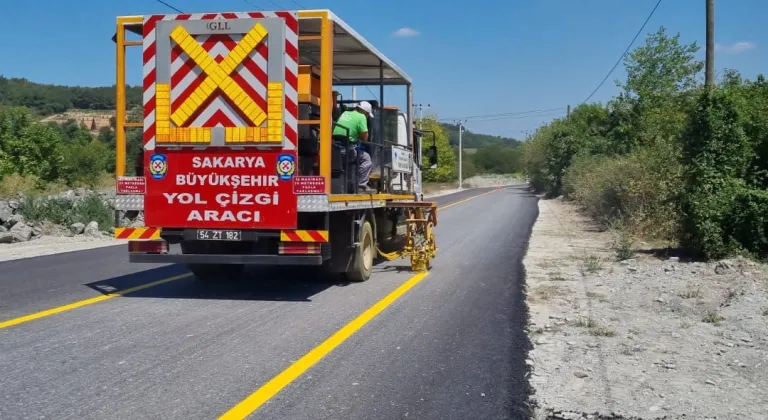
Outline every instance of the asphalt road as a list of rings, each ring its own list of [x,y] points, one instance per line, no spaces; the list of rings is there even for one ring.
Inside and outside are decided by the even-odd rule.
[[[320,281],[302,270],[254,270],[239,282],[215,286],[199,284],[178,265],[128,265],[124,245],[0,263],[0,419],[215,419],[256,391],[270,392],[275,380],[284,382],[247,418],[284,419],[494,419],[525,418],[524,402],[529,393],[525,356],[530,344],[523,330],[527,316],[524,302],[524,269],[521,263],[537,210],[536,199],[520,186],[498,190],[469,190],[435,199],[442,207],[436,234],[440,251],[429,274],[420,281],[409,272],[407,259],[378,264],[371,281],[351,285]],[[108,299],[3,327],[4,321],[176,276],[178,279]],[[392,303],[362,326],[350,322],[385,298]],[[353,328],[354,333],[330,351],[317,353],[325,339]],[[316,364],[302,368],[287,367],[319,354]],[[390,294],[406,283],[415,285],[393,301]],[[292,373],[295,381],[280,379]]]

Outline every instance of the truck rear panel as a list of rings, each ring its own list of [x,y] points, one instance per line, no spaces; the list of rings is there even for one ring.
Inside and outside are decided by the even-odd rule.
[[[144,114],[144,174],[147,180],[144,207],[146,225],[164,228],[214,229],[295,229],[297,225],[297,197],[293,190],[293,178],[297,171],[297,127],[298,21],[294,12],[245,13],[154,15],[145,17],[143,28]]]

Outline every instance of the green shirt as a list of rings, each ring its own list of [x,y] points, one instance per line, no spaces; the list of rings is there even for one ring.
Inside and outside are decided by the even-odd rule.
[[[349,137],[351,143],[357,143],[360,137],[360,134],[368,131],[367,123],[367,119],[365,115],[354,110],[350,110],[342,113],[337,122],[339,124],[349,129]],[[334,135],[345,135],[348,133],[341,127],[335,125],[333,132]]]

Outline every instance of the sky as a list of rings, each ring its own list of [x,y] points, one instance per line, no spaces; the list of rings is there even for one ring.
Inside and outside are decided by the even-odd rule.
[[[164,0],[187,13],[265,10],[330,9],[410,75],[414,83],[414,103],[430,104],[423,112],[450,121],[481,115],[516,114],[510,116],[467,119],[466,128],[474,132],[523,138],[549,119],[565,115],[566,105],[577,106],[598,86],[639,29],[658,0],[474,0],[466,3],[455,0],[343,0]],[[34,3],[0,0],[4,21],[0,28],[0,74],[6,77],[22,77],[35,82],[89,86],[113,85],[115,75],[115,48],[111,41],[117,16],[175,12],[155,0],[38,0]],[[763,30],[764,16],[768,15],[768,0],[716,0],[716,72],[727,68],[739,70],[745,77],[753,78],[768,66],[768,31]],[[704,60],[705,30],[705,2],[701,0],[663,0],[634,46],[643,45],[645,34],[665,25],[670,34],[680,33],[682,42],[695,42],[702,47],[697,58]],[[614,80],[626,78],[621,64],[590,101],[605,102],[618,93]],[[140,84],[141,77],[140,49],[134,46],[129,54],[128,84]],[[403,107],[405,95],[403,88],[386,88],[385,102]],[[358,100],[378,93],[378,87],[356,89]]]

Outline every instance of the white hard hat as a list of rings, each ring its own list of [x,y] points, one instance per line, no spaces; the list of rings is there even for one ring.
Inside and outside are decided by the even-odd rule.
[[[362,109],[367,114],[371,117],[373,117],[372,108],[371,104],[370,103],[366,101],[361,101],[363,102],[358,103],[357,108]]]

